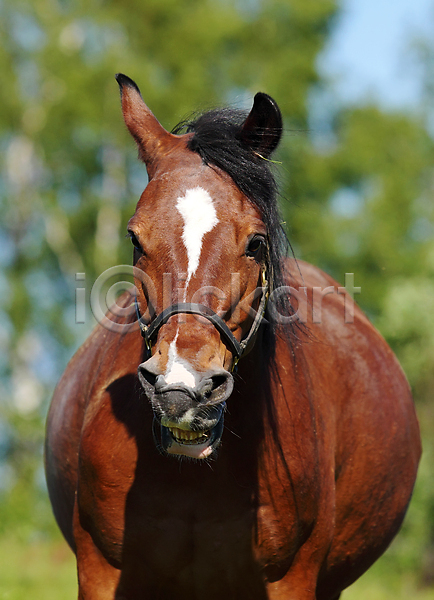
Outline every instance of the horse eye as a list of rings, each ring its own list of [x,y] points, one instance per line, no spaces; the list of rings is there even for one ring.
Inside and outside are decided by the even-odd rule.
[[[130,230],[128,230],[128,235],[130,238],[132,243],[136,250],[143,254],[143,250],[135,234]]]
[[[264,237],[256,235],[248,243],[246,251],[246,255],[248,256],[257,258],[265,243]]]

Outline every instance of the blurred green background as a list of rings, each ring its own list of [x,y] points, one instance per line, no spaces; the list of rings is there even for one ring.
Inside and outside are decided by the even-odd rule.
[[[434,46],[428,36],[413,36],[408,48],[412,59],[406,66],[418,73],[419,100],[404,108],[385,106],[374,98],[347,102],[335,93],[334,82],[319,68],[321,56],[344,10],[338,0],[86,0],[0,0],[0,177],[0,600],[75,598],[75,561],[56,529],[47,498],[42,463],[44,422],[52,390],[72,353],[84,340],[94,322],[88,309],[84,323],[76,324],[75,289],[85,287],[87,296],[96,277],[109,266],[131,262],[131,244],[125,239],[126,223],[147,180],[122,121],[114,72],[124,72],[137,81],[149,106],[168,130],[192,110],[223,104],[249,108],[255,91],[265,91],[277,99],[284,115],[285,135],[278,155],[284,219],[297,257],[313,262],[343,282],[345,272],[355,273],[355,284],[363,289],[358,301],[395,350],[413,387],[424,440],[424,455],[414,497],[402,531],[382,559],[343,595],[344,600],[434,599],[434,402],[434,110]],[[76,273],[85,273],[84,281],[76,279]]]

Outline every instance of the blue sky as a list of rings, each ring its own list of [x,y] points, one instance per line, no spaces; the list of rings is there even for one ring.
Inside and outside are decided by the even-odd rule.
[[[434,0],[341,0],[342,10],[333,35],[318,62],[321,73],[334,80],[334,89],[338,97],[345,102],[357,102],[368,98],[376,100],[386,108],[400,108],[414,106],[420,100],[420,73],[411,50],[412,43],[418,37],[422,36],[432,39],[434,31]]]

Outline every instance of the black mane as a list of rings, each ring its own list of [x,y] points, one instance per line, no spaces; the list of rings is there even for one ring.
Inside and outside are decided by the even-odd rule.
[[[228,174],[239,188],[259,210],[268,232],[269,255],[268,260],[272,276],[272,288],[276,289],[289,284],[285,275],[284,259],[288,253],[289,243],[283,228],[277,201],[277,184],[270,167],[271,162],[253,151],[239,140],[239,132],[248,115],[248,111],[227,108],[215,109],[181,122],[173,129],[172,134],[195,133],[188,144],[189,149],[199,154],[205,164],[214,165]],[[289,297],[286,293],[280,300],[276,307],[282,315],[294,314]],[[270,315],[268,311],[266,317],[270,323]]]

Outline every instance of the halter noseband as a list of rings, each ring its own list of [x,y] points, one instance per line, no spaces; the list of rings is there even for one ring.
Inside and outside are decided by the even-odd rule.
[[[197,314],[208,319],[218,331],[234,355],[234,359],[232,370],[236,370],[235,369],[239,360],[251,342],[258,330],[264,315],[270,291],[270,286],[267,276],[267,267],[264,265],[261,271],[261,275],[262,291],[261,300],[252,325],[246,337],[240,342],[237,340],[223,319],[209,307],[198,303],[176,303],[165,309],[152,321],[148,324],[144,323],[138,306],[137,295],[135,298],[135,308],[141,332],[146,344],[149,353],[151,353],[152,343],[161,327],[175,314]]]

